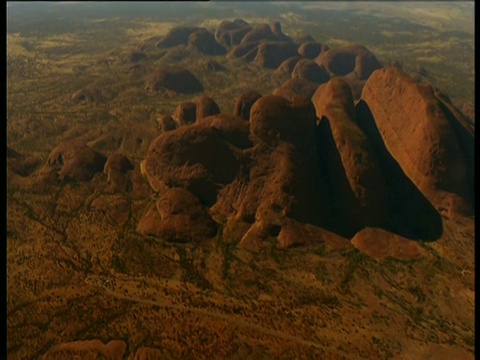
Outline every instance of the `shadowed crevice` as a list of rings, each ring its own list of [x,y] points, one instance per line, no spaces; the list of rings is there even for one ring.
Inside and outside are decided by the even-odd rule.
[[[329,120],[323,116],[318,126],[319,139],[318,144],[320,165],[323,173],[328,195],[329,193],[330,204],[334,219],[331,231],[348,238],[351,238],[365,226],[353,213],[359,210],[360,205],[352,189],[345,170],[340,153],[335,142]]]
[[[385,230],[390,231],[407,238],[415,240],[432,241],[439,239],[443,232],[443,225],[441,216],[438,212],[428,200],[405,174],[401,167],[387,149],[375,122],[374,118],[366,102],[362,100],[355,106],[357,123],[367,136],[371,143],[379,159],[381,168],[385,176],[387,188],[390,216]]]
[[[475,142],[473,130],[469,129],[467,124],[462,124],[459,119],[455,116],[443,100],[438,98],[440,107],[445,114],[448,121],[453,130],[463,157],[466,172],[468,188],[466,192],[472,214],[475,214],[474,206],[475,208],[474,195],[474,164]]]

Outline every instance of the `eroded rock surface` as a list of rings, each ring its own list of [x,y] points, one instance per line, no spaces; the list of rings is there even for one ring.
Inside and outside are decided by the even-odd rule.
[[[472,171],[467,171],[472,161],[466,142],[473,143],[473,133],[469,132],[454,115],[437,98],[431,86],[417,83],[394,67],[376,71],[368,81],[363,91],[362,99],[368,107],[386,147],[408,177],[436,208],[446,214],[451,215],[455,213],[470,214],[472,201],[469,177]]]

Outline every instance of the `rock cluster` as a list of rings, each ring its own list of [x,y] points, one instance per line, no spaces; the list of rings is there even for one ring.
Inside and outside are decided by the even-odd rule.
[[[223,225],[223,239],[253,250],[262,248],[264,241],[275,238],[281,248],[321,241],[338,246],[347,246],[348,240],[366,228],[398,242],[408,254],[419,252],[403,238],[430,240],[440,238],[443,228],[440,212],[452,216],[471,213],[473,146],[473,132],[456,108],[430,87],[419,85],[397,70],[388,68],[375,71],[366,84],[361,101],[355,104],[352,91],[346,79],[336,77],[320,85],[296,77],[288,81],[300,83],[296,92],[264,96],[250,89],[236,99],[234,115],[218,114],[199,116],[195,110],[195,121],[159,135],[151,144],[144,162],[144,173],[151,187],[162,196],[178,188],[188,199],[198,215],[185,215],[180,222],[193,229],[197,229],[196,216],[202,219],[202,226],[190,240],[186,240],[180,228],[167,224],[159,204],[148,211],[137,227],[140,232],[174,241],[195,241],[215,237],[216,221]],[[355,246],[370,246],[359,236]],[[310,92],[305,95],[305,84],[312,84]]]

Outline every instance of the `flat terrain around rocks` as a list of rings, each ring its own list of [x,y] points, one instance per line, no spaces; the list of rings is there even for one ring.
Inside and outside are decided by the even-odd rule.
[[[58,21],[46,29],[25,20],[23,27],[11,26],[7,38],[7,321],[7,350],[9,359],[138,358],[246,359],[255,358],[395,359],[474,358],[474,216],[439,216],[442,232],[433,239],[404,237],[370,225],[349,239],[329,230],[288,221],[263,233],[260,225],[271,217],[259,219],[257,228],[263,241],[254,241],[252,248],[224,240],[229,233],[233,239],[254,221],[248,216],[231,225],[221,218],[222,211],[231,211],[226,202],[213,218],[216,231],[200,242],[174,243],[138,232],[137,227],[149,208],[170,217],[174,227],[184,223],[174,206],[161,205],[165,190],[161,184],[155,193],[145,175],[144,161],[154,139],[165,131],[177,131],[175,119],[159,122],[160,117],[173,115],[178,105],[206,94],[216,102],[222,116],[202,119],[206,125],[219,128],[210,132],[237,155],[253,146],[246,124],[222,128],[222,119],[232,119],[235,110],[244,115],[235,105],[238,97],[252,89],[265,96],[282,86],[292,75],[261,67],[258,63],[199,53],[183,44],[167,49],[155,46],[173,27],[185,24],[170,19],[132,19],[88,18],[69,23]],[[189,70],[203,86],[203,92],[188,94],[144,89],[149,76],[172,62]],[[341,43],[308,22],[287,14],[283,18],[281,31],[296,40],[302,32],[333,48]],[[195,25],[214,33],[223,18],[210,20],[205,14],[205,20]],[[72,160],[58,144],[80,142]],[[258,159],[269,154],[296,154],[284,146],[260,153]],[[275,168],[277,164],[264,162],[269,166],[255,166],[257,173]],[[265,20],[246,16],[241,18],[255,26]],[[64,165],[80,167],[81,172],[61,172]],[[454,49],[464,41],[460,38],[446,44]],[[362,42],[382,60],[384,53]],[[468,100],[468,94],[456,93],[456,99]],[[236,175],[253,165],[244,162]],[[439,65],[431,72],[437,77],[443,68]],[[296,189],[303,199],[307,198],[298,183]],[[385,36],[396,35],[397,24]],[[300,232],[303,238],[291,240]]]

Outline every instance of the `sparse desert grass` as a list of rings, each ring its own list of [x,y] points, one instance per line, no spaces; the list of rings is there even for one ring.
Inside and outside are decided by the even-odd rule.
[[[321,244],[308,248],[278,249],[270,238],[263,253],[254,254],[222,241],[222,231],[211,243],[175,245],[136,233],[135,228],[145,208],[153,199],[129,199],[130,216],[124,227],[116,227],[106,212],[96,211],[90,206],[94,199],[107,194],[104,174],[97,174],[90,183],[41,182],[41,171],[24,179],[25,186],[16,188],[17,178],[8,183],[7,255],[8,353],[14,358],[39,358],[58,343],[99,338],[104,344],[112,339],[123,339],[131,352],[142,346],[163,349],[166,358],[223,356],[233,358],[339,358],[355,353],[364,358],[399,358],[412,343],[447,344],[451,350],[465,349],[474,355],[473,315],[474,278],[463,271],[473,271],[473,232],[469,227],[473,219],[464,219],[462,224],[450,223],[454,236],[439,240],[438,244],[421,244],[428,251],[425,258],[409,261],[394,260],[374,261],[356,249],[341,254]],[[157,133],[156,116],[172,113],[179,102],[193,99],[195,95],[166,95],[146,92],[143,88],[144,75],[133,76],[127,72],[132,65],[122,57],[146,39],[165,32],[170,23],[163,23],[99,19],[96,24],[103,32],[8,34],[7,72],[7,143],[22,154],[40,157],[45,164],[50,151],[62,140],[82,137],[107,156],[115,150],[124,153],[138,165]],[[197,54],[181,62],[200,77],[205,86],[205,93],[213,98],[224,113],[232,113],[235,98],[250,87],[266,95],[287,79],[255,65],[213,57],[228,69],[213,75],[203,74]],[[73,102],[70,95],[86,86],[109,90],[113,97],[88,103]],[[145,52],[152,63],[149,71],[168,62],[161,51],[152,49]],[[469,65],[458,66],[458,73],[448,73],[440,64],[433,72],[448,80],[467,70]],[[439,47],[441,54],[461,45],[457,40]],[[409,57],[399,47],[388,55]],[[330,38],[335,46],[351,39]],[[297,19],[283,25],[287,34]],[[314,37],[319,28],[307,29]]]

